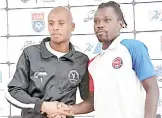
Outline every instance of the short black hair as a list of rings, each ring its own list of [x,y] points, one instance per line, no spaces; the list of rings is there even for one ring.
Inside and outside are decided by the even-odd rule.
[[[107,7],[111,7],[114,8],[115,12],[118,14],[119,20],[122,20],[124,22],[125,26],[123,27],[127,27],[127,24],[124,18],[124,16],[119,4],[117,2],[113,1],[108,1],[110,2],[102,3],[98,6],[98,9]]]

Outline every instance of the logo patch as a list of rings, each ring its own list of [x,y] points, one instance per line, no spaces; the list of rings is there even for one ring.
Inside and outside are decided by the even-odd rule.
[[[44,17],[44,13],[33,13],[32,16],[32,26],[34,30],[34,31],[39,32],[43,31],[45,27]]]
[[[43,77],[47,76],[47,72],[35,72],[34,75],[34,79],[40,79],[41,80],[41,84],[42,82]]]
[[[121,58],[119,57],[118,57],[114,59],[112,63],[113,68],[115,69],[119,69],[123,64],[123,62]]]
[[[68,76],[68,80],[69,78],[70,82],[75,84],[76,83],[79,81],[79,73],[75,70],[71,70],[70,72],[69,70]]]

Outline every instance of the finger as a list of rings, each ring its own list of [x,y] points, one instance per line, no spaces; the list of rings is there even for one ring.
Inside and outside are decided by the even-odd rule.
[[[54,117],[50,117],[52,116],[48,117],[49,118],[56,118]]]
[[[51,117],[54,118],[60,118],[60,116],[54,116],[56,117]]]
[[[62,108],[58,108],[63,111],[67,111],[68,112],[69,111],[70,113],[71,109],[70,107],[60,107]]]
[[[67,105],[62,102],[60,102],[58,106],[59,110],[61,108],[63,108],[63,110],[70,110],[68,105]]]
[[[65,105],[65,108],[63,105],[62,110],[69,111],[74,111],[74,108],[70,105]]]
[[[55,118],[57,116],[51,115],[47,115],[48,118]]]
[[[69,116],[73,116],[74,115],[73,112],[67,111],[65,111],[61,109],[60,110],[59,114]]]
[[[60,102],[61,107],[68,107],[68,105],[64,104],[66,103]]]
[[[62,118],[62,116],[61,114],[59,118]]]
[[[49,118],[54,118],[52,116],[48,115],[46,116]]]
[[[71,111],[74,111],[74,107],[73,107],[70,105],[68,105]]]
[[[62,104],[60,103],[58,103],[57,107],[59,110],[62,106]]]
[[[49,118],[52,116],[48,115],[46,116]]]
[[[51,118],[51,115],[47,115],[48,118]]]
[[[66,116],[65,115],[61,115],[61,118],[66,118]]]
[[[58,115],[53,114],[51,115],[47,115],[48,118],[54,118]]]
[[[54,118],[61,118],[61,115],[58,115]]]
[[[74,111],[74,109],[71,105],[67,105],[62,102],[59,103],[59,108],[61,108],[63,110],[69,112],[67,111],[71,112],[69,111]]]
[[[69,112],[73,114],[74,113],[74,109],[70,104],[67,109],[67,107],[63,107],[60,109],[66,112]]]

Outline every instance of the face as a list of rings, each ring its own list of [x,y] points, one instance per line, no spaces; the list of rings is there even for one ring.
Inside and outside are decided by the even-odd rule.
[[[52,12],[54,13],[50,13],[48,19],[48,31],[49,31],[52,42],[56,43],[57,44],[68,42],[69,42],[71,36],[71,32],[74,30],[74,26],[76,25],[74,25],[69,17],[67,12]]]
[[[119,20],[118,16],[112,7],[104,7],[106,8],[101,8],[96,11],[94,18],[94,30],[97,37],[100,42],[109,42],[111,41],[119,35],[120,31],[121,30],[123,26],[123,22],[120,20]]]

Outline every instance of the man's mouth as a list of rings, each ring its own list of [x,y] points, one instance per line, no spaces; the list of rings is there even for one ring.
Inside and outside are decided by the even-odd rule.
[[[103,31],[98,31],[97,34],[98,35],[106,34],[106,31],[102,30]]]

